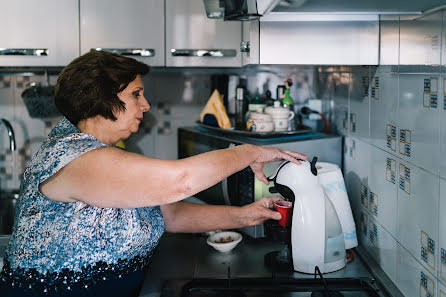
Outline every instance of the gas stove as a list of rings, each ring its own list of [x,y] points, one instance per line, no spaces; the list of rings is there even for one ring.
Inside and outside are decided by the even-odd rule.
[[[265,297],[269,296],[280,297],[284,296],[289,297],[343,297],[379,297],[384,296],[374,281],[368,278],[330,278],[326,279],[316,278],[286,279],[260,278],[238,278],[234,279],[204,279],[182,280],[170,280],[166,282],[161,292],[161,296],[201,297],[209,297],[213,296],[218,297],[255,297],[260,296]]]
[[[202,297],[206,296],[223,297],[254,297],[261,296],[290,297],[294,296],[317,297],[370,297],[401,297],[402,295],[395,292],[370,263],[368,257],[355,248],[354,257],[343,269],[322,275],[317,271],[313,274],[306,274],[295,272],[291,266],[281,265],[276,262],[271,265],[271,255],[277,255],[285,246],[277,242],[260,239],[253,239],[245,236],[236,248],[228,253],[221,253],[206,244],[206,237],[199,237],[191,235],[168,234],[162,241],[153,258],[152,264],[141,292],[141,297],[157,296],[166,297]]]
[[[235,278],[231,277],[231,273],[230,266],[228,266],[226,278],[197,278],[190,280],[169,280],[165,282],[161,292],[161,297],[244,297],[283,297],[374,297],[381,297],[386,296],[378,286],[374,279],[367,277],[362,277],[358,278],[348,277],[337,278],[333,277],[325,277],[316,265],[313,277],[304,277],[294,278],[289,276],[283,277],[283,272],[292,272],[292,266],[288,265],[276,265],[279,263],[270,263],[276,261],[278,254],[277,252],[269,253],[265,257],[265,264],[271,271],[271,277],[241,277]]]

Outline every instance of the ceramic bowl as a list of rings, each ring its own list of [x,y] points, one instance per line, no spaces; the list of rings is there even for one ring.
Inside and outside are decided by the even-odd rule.
[[[219,232],[212,235],[208,237],[207,242],[208,244],[217,250],[221,252],[228,252],[235,248],[240,241],[242,240],[242,236],[240,233],[229,231],[222,231],[224,232]]]

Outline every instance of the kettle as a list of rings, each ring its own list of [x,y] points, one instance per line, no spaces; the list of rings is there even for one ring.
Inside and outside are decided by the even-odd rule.
[[[270,192],[277,192],[293,202],[293,213],[291,223],[291,251],[294,270],[299,272],[308,273],[314,273],[317,265],[321,273],[326,273],[342,269],[346,263],[346,257],[344,237],[339,218],[332,203],[325,193],[323,187],[319,182],[316,164],[317,158],[315,156],[311,162],[301,160],[302,165],[297,165],[288,161],[281,163],[273,176],[269,177],[269,180],[274,182],[274,187],[270,188]]]

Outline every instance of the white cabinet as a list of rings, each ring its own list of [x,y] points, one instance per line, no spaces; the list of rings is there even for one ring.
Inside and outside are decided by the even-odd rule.
[[[30,0],[12,1],[0,0],[0,4],[2,13],[0,19],[0,25],[3,29],[0,32],[0,66],[63,66],[79,55],[79,49],[78,0],[66,0],[62,1],[54,0],[48,0],[36,1]]]
[[[142,0],[132,1],[130,5],[127,1],[110,0],[80,0],[80,24],[81,32],[80,36],[81,48],[81,55],[93,49],[99,48],[133,57],[152,66],[164,66],[164,1],[154,0]]]
[[[211,19],[207,18],[204,5],[202,0],[192,0],[188,1],[180,0],[166,0],[166,66],[171,67],[181,66],[206,67],[241,67],[241,62],[240,43],[242,40],[242,26],[241,22],[225,22],[220,19]]]
[[[242,58],[242,65],[244,66],[250,64],[259,64],[259,60],[260,56],[259,51],[259,33],[260,25],[258,20],[253,20],[248,22],[242,22],[242,43],[240,47]]]

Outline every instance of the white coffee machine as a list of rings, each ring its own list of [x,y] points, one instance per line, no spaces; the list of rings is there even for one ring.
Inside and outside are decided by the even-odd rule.
[[[316,156],[311,162],[303,160],[301,165],[297,165],[288,161],[282,163],[277,169],[274,175],[268,179],[274,182],[274,188],[271,188],[271,192],[278,192],[284,197],[293,202],[293,211],[290,236],[291,246],[290,246],[293,265],[295,271],[306,273],[315,273],[316,265],[322,274],[342,269],[346,263],[346,253],[345,249],[344,236],[338,216],[332,203],[325,193],[323,187],[319,182],[316,164],[317,160]]]

